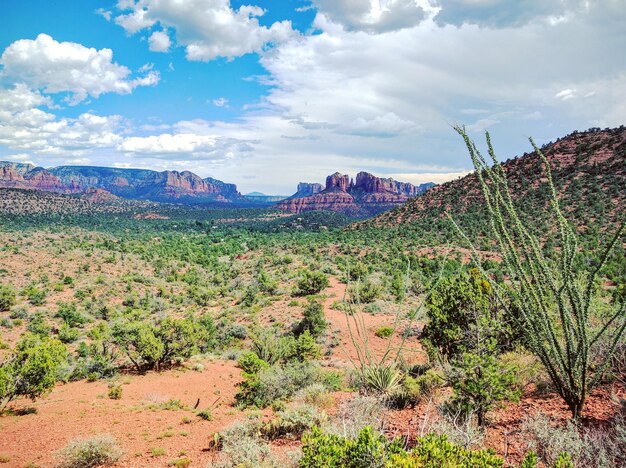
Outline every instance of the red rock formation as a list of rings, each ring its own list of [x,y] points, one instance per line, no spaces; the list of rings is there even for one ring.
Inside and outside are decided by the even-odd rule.
[[[357,175],[356,183],[347,175],[335,173],[326,178],[326,188],[321,192],[306,196],[301,196],[300,190],[302,183],[298,187],[298,192],[293,196],[277,205],[280,210],[295,213],[300,213],[305,211],[324,210],[334,211],[360,216],[371,214],[375,214],[402,204],[412,197],[424,192],[431,185],[415,186],[411,184],[398,182],[392,179],[379,178],[365,172],[361,172]]]

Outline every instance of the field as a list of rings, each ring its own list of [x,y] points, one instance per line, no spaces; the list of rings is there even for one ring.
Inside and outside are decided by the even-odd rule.
[[[438,239],[421,228],[399,235],[390,230],[325,227],[310,219],[277,217],[261,212],[213,212],[211,221],[198,220],[195,211],[178,213],[178,220],[164,215],[118,217],[115,213],[90,216],[12,218],[0,236],[0,281],[15,297],[0,315],[1,334],[5,357],[27,334],[63,341],[69,356],[55,371],[58,384],[35,400],[17,396],[0,416],[0,453],[8,466],[56,466],[65,455],[59,451],[74,439],[111,435],[122,455],[114,457],[116,466],[187,466],[291,463],[299,457],[302,433],[316,425],[347,435],[374,423],[390,440],[397,436],[411,448],[417,438],[434,431],[467,448],[490,447],[509,464],[518,464],[529,450],[546,440],[532,441],[529,434],[543,423],[542,414],[568,434],[568,408],[555,392],[539,362],[522,344],[508,345],[501,360],[516,369],[517,378],[508,383],[514,392],[490,406],[487,423],[478,428],[469,416],[443,411],[454,392],[447,382],[450,367],[423,345],[424,328],[434,307],[427,291],[457,277],[471,282],[476,270],[466,249],[424,244],[424,239]],[[583,420],[588,431],[612,430],[626,394],[620,367],[589,398]],[[404,375],[401,382],[373,389],[362,381],[362,370],[388,362]],[[599,301],[610,304],[620,278],[620,258],[612,257],[612,278],[607,278]],[[495,277],[503,277],[497,252],[482,251],[483,266]],[[146,337],[163,340],[170,353],[162,360]],[[151,332],[167,322],[171,329]],[[544,457],[556,456],[544,448]]]

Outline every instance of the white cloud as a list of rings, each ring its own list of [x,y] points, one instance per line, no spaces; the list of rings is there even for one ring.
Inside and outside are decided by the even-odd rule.
[[[97,14],[103,17],[106,21],[110,21],[112,16],[112,12],[103,8],[99,8],[94,12]]]
[[[0,145],[34,154],[55,155],[81,155],[99,148],[110,147],[123,139],[117,133],[120,129],[122,118],[116,115],[103,117],[87,112],[74,119],[64,118],[59,119],[53,114],[39,109],[40,106],[50,105],[49,99],[43,96],[39,92],[30,90],[22,83],[10,89],[0,89]]]
[[[171,46],[171,41],[169,35],[164,31],[156,31],[151,34],[148,40],[149,44],[149,50],[156,52],[168,52]]]
[[[209,61],[221,56],[230,59],[254,52],[260,52],[269,44],[279,44],[298,34],[292,29],[290,21],[275,22],[269,27],[260,25],[258,20],[264,13],[264,9],[254,6],[244,5],[236,9],[231,8],[230,0],[187,0],[183,2],[178,0],[141,0],[135,3],[130,1],[119,2],[117,7],[124,11],[129,10],[133,11],[117,17],[115,21],[131,34],[152,26],[157,22],[176,31],[176,41],[185,47],[187,59],[194,61]]]
[[[426,13],[416,0],[313,0],[314,4],[322,14],[326,16],[330,21],[340,24],[351,30],[365,31],[375,33],[398,30],[415,26],[425,19]]]
[[[0,64],[4,66],[1,75],[17,82],[22,82],[48,93],[72,92],[69,102],[75,105],[90,96],[97,97],[104,93],[130,94],[137,86],[152,86],[159,82],[159,72],[152,71],[142,77],[129,79],[130,70],[126,67],[113,62],[111,49],[96,50],[74,42],[58,42],[48,35],[40,33],[35,40],[25,39],[16,41],[7,47],[0,58]]]
[[[576,94],[576,90],[574,89],[565,89],[555,94],[555,97],[564,101],[574,98]]]
[[[398,173],[386,174],[385,177],[390,177],[402,182],[408,182],[417,185],[432,182],[438,184],[463,177],[471,172],[469,171],[461,171],[459,172],[431,172],[409,173]]]
[[[228,104],[229,100],[223,97],[219,97],[221,98],[214,99],[212,100],[212,104],[218,107],[228,107]]]
[[[146,137],[128,137],[118,145],[117,149],[123,152],[132,154],[139,157],[160,157],[168,159],[205,160],[221,161],[231,159],[249,152],[251,148],[247,143],[233,139],[220,137],[215,135],[208,135],[189,133],[180,133],[175,134],[165,133]]]
[[[434,0],[434,4],[441,9],[435,17],[435,21],[441,25],[449,24],[459,26],[466,24],[473,24],[483,27],[519,27],[538,19],[543,20],[548,24],[555,25],[566,20],[568,15],[585,6],[585,0],[518,0],[514,1],[506,0]]]

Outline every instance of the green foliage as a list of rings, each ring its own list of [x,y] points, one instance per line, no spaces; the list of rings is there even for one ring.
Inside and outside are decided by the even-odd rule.
[[[313,428],[311,432],[304,435],[302,451],[303,455],[299,462],[299,466],[305,468],[325,467],[331,468],[385,467],[394,454],[406,454],[403,449],[400,440],[389,441],[382,435],[374,432],[371,427],[367,427],[358,434],[357,439],[348,439],[332,434],[325,434],[318,428]]]
[[[272,420],[261,428],[262,435],[270,440],[280,438],[285,438],[298,439],[307,431],[326,422],[328,418],[326,414],[314,406],[306,405],[299,405],[293,408],[286,409],[278,412],[277,417]]]
[[[59,468],[90,468],[114,463],[121,457],[122,452],[116,440],[111,436],[107,434],[103,434],[87,438],[80,438],[70,441],[67,446],[58,452],[56,457],[60,459]]]
[[[446,437],[429,434],[416,440],[415,448],[407,452],[399,439],[388,441],[384,436],[373,432],[371,427],[365,427],[354,440],[331,434],[325,434],[318,427],[303,436],[303,454],[298,466],[310,468],[371,467],[436,468],[444,467],[455,468],[502,468],[505,462],[491,450],[469,450],[448,441]]]
[[[159,370],[165,367],[175,364],[199,351],[201,344],[206,341],[206,330],[199,324],[191,319],[179,319],[167,317],[156,325],[144,322],[122,322],[115,325],[112,330],[113,340],[128,357],[139,372],[152,369]]]
[[[520,392],[515,389],[516,377],[516,368],[505,368],[498,360],[495,349],[495,341],[491,338],[491,343],[478,353],[472,352],[465,353],[453,361],[448,377],[449,382],[453,389],[454,393],[451,404],[466,414],[476,413],[478,425],[483,426],[486,422],[486,415],[497,402],[507,399],[518,400]]]
[[[8,285],[0,284],[0,312],[7,311],[16,304],[16,290],[12,286]]]
[[[25,288],[21,293],[26,296],[31,304],[35,306],[39,306],[45,304],[47,295],[46,290],[40,289],[33,285],[29,285],[29,286]]]
[[[394,363],[386,364],[382,363],[366,366],[363,370],[361,376],[363,387],[367,390],[386,395],[389,395],[395,392],[399,388],[402,375],[400,371]]]
[[[61,365],[67,361],[67,351],[64,345],[57,340],[39,337],[35,335],[27,334],[22,337],[11,354],[0,364],[0,410],[15,398],[21,396],[35,399],[51,390],[57,379],[57,373]]]
[[[321,303],[316,301],[312,301],[308,303],[303,312],[304,317],[297,327],[297,333],[299,334],[308,331],[315,338],[321,337],[327,329],[328,323],[325,319],[323,307]]]
[[[317,294],[329,286],[329,277],[320,271],[313,271],[309,269],[303,269],[300,273],[297,283],[297,293],[304,296],[309,295]]]
[[[73,342],[77,340],[79,336],[79,332],[77,329],[70,327],[67,323],[63,323],[60,328],[58,334],[59,340],[64,343],[68,344]]]
[[[75,327],[84,325],[88,320],[79,312],[78,312],[76,304],[73,302],[66,303],[64,302],[59,302],[57,316],[61,318],[68,327]]]
[[[381,286],[377,284],[370,281],[366,281],[360,282],[360,281],[350,286],[349,290],[351,299],[354,303],[361,304],[367,304],[371,303],[378,298],[382,290]]]
[[[122,395],[123,391],[122,387],[119,383],[115,382],[110,382],[108,386],[108,397],[111,399],[118,400],[122,398]]]
[[[383,326],[378,329],[375,333],[376,336],[380,338],[388,338],[393,335],[394,329],[391,327],[387,326]]]
[[[426,300],[427,316],[429,320],[422,333],[422,337],[432,353],[435,349],[445,357],[454,357],[472,349],[479,333],[482,339],[492,337],[497,340],[497,347],[500,352],[510,349],[519,339],[520,331],[518,319],[501,307],[489,282],[476,269],[472,269],[466,274],[445,278],[431,291]]]
[[[473,162],[480,185],[491,228],[491,234],[504,258],[504,265],[512,279],[511,285],[493,285],[501,298],[508,297],[512,305],[520,310],[524,322],[525,342],[546,368],[552,382],[576,419],[581,413],[588,394],[601,380],[626,329],[626,303],[616,304],[600,326],[594,326],[594,300],[596,279],[615,248],[620,243],[626,224],[623,219],[613,238],[609,240],[599,257],[580,261],[577,234],[562,213],[549,162],[541,150],[529,139],[544,167],[547,185],[543,186],[549,195],[552,218],[551,226],[558,234],[559,250],[548,258],[541,247],[541,239],[522,218],[512,199],[506,172],[497,161],[488,132],[486,137],[491,167],[462,127],[456,127],[457,131],[464,140]],[[598,354],[595,347],[605,336],[609,345],[605,353]],[[459,232],[472,248],[474,261],[480,265],[478,254],[465,234],[455,223]]]

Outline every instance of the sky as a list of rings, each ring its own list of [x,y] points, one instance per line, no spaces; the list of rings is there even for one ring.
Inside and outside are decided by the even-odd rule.
[[[243,193],[292,194],[298,182],[322,182],[335,171],[353,175],[362,170],[412,183],[447,181],[467,173],[472,164],[452,126],[461,123],[478,141],[488,129],[501,161],[529,151],[528,136],[543,144],[576,130],[626,125],[626,0],[251,0],[245,1],[213,0],[0,0],[0,159],[51,167],[61,165],[92,165],[190,171],[236,184]]]

